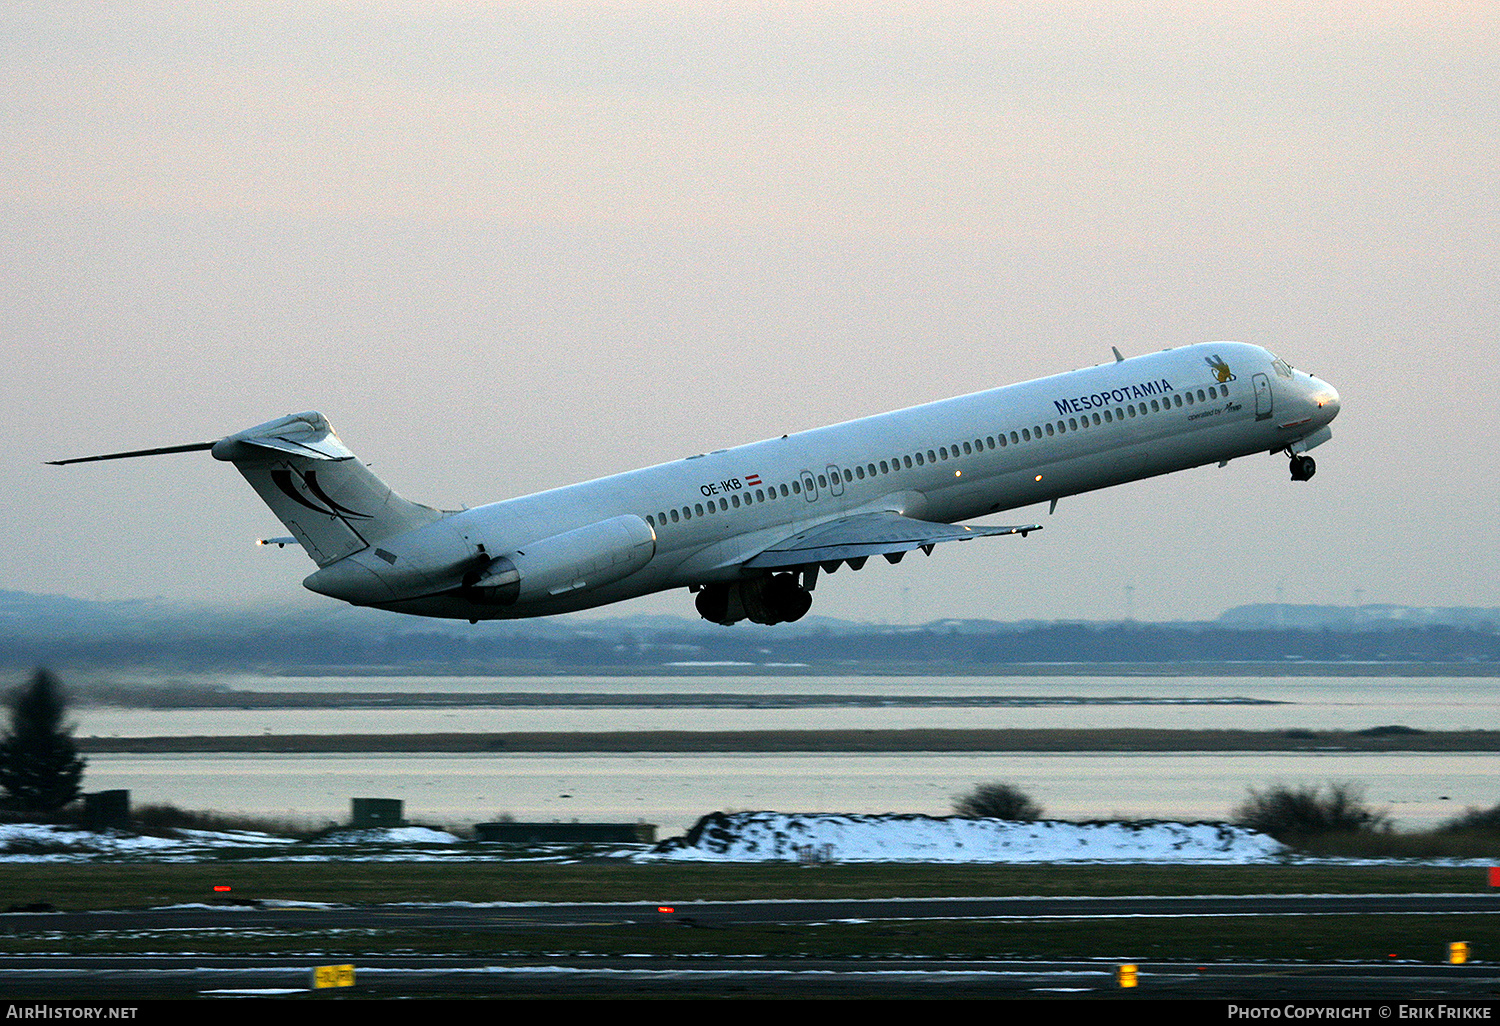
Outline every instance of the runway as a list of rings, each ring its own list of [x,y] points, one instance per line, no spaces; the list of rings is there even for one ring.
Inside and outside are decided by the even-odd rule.
[[[0,914],[0,930],[7,932],[82,932],[161,929],[372,929],[389,928],[492,930],[540,926],[563,927],[644,924],[709,927],[754,924],[892,920],[940,920],[1280,915],[1462,914],[1492,915],[1500,911],[1500,895],[1485,893],[1456,894],[1007,897],[768,900],[658,904],[634,902],[349,905],[294,903],[213,906],[197,905],[152,910]]]
[[[1184,916],[1493,915],[1500,900],[1490,894],[1440,895],[993,898],[651,903],[565,903],[457,905],[186,907],[142,911],[2,914],[0,931],[54,938],[63,951],[86,938],[99,955],[49,954],[0,957],[0,999],[128,1000],[233,993],[306,992],[316,959],[304,956],[146,955],[107,954],[108,940],[153,932],[326,933],[330,951],[346,951],[360,932],[399,929],[495,932],[497,955],[329,955],[356,965],[355,995],[370,997],[770,997],[955,998],[1080,995],[1228,1000],[1494,1000],[1500,996],[1500,964],[1314,963],[1290,962],[1141,963],[1136,989],[1123,991],[1115,981],[1116,961],[904,958],[777,958],[711,955],[504,956],[505,931],[557,930],[559,950],[567,951],[567,932],[578,929],[726,929],[737,925],[930,920],[970,921]]]

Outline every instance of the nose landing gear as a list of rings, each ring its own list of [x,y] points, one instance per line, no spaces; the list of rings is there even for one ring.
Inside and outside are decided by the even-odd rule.
[[[1306,481],[1312,478],[1316,471],[1316,464],[1312,457],[1302,454],[1290,454],[1290,465],[1291,481]]]

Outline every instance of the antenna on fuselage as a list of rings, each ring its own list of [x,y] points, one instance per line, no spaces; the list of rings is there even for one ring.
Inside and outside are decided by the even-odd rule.
[[[1111,346],[1112,351],[1115,358],[1116,362],[1122,362],[1126,361],[1117,346]]]

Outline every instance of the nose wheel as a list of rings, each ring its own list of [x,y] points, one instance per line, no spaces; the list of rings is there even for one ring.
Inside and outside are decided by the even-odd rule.
[[[1304,454],[1291,455],[1290,464],[1291,481],[1306,481],[1311,479],[1316,471],[1316,465],[1314,459]]]

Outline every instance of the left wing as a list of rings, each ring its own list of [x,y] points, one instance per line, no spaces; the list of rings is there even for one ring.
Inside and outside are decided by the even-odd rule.
[[[1023,536],[1043,528],[1035,524],[1012,526],[967,526],[928,522],[886,511],[853,515],[821,524],[773,544],[743,564],[747,569],[777,569],[819,564],[849,562],[857,568],[871,555],[883,555],[891,563],[898,562],[905,552],[919,548],[929,553],[934,545],[942,542],[968,540],[975,537],[1019,534]]]

